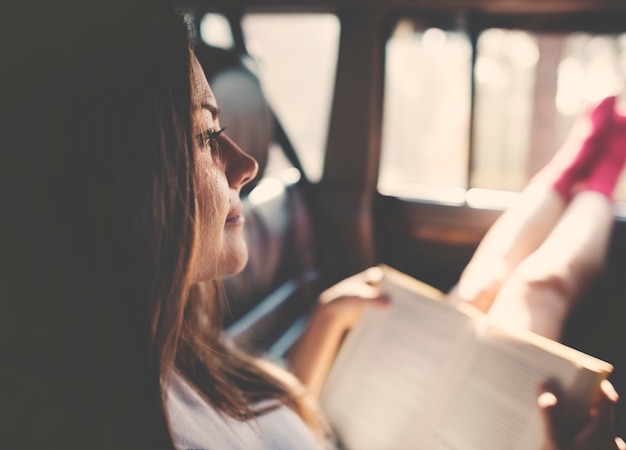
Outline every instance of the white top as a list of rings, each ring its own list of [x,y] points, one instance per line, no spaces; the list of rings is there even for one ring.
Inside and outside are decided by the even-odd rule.
[[[318,450],[322,448],[311,431],[295,412],[285,406],[281,406],[254,419],[247,422],[243,422],[233,419],[218,411],[213,407],[181,376],[174,372],[167,387],[167,408],[175,444],[178,449],[228,450],[232,449],[251,450],[261,449],[268,450]],[[261,402],[257,407],[268,406],[268,402]]]

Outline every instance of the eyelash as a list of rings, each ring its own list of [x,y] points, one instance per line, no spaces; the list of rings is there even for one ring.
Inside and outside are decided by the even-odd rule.
[[[217,142],[217,138],[224,132],[226,128],[222,127],[221,129],[216,131],[214,130],[208,130],[198,135],[198,139],[202,147],[204,148],[208,145],[212,151],[219,152],[219,147]]]

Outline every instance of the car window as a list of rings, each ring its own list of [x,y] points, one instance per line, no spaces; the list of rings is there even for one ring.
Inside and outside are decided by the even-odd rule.
[[[462,30],[437,28],[415,19],[399,19],[386,44],[382,151],[378,190],[385,194],[412,198],[457,203],[492,195],[489,191],[519,191],[534,174],[547,162],[562,143],[575,118],[596,102],[623,89],[626,35],[597,35],[579,32],[549,33],[509,29],[491,28],[477,32],[474,47],[467,33]],[[623,176],[615,196],[619,200],[626,201],[626,183]]]
[[[326,13],[272,14],[245,14],[242,25],[248,50],[258,65],[258,74],[269,102],[283,126],[297,152],[307,176],[313,181],[319,180],[322,174],[337,60],[339,37],[339,21],[335,15]]]

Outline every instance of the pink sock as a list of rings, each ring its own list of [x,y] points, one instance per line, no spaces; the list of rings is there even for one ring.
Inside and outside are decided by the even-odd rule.
[[[604,134],[602,155],[590,172],[582,186],[582,190],[589,190],[601,193],[611,200],[613,200],[613,193],[618,182],[626,161],[626,117],[618,115],[615,111],[615,101],[613,101],[611,114],[606,133]]]
[[[540,183],[549,185],[568,201],[572,198],[574,186],[586,179],[597,161],[603,153],[603,142],[614,111],[615,97],[609,97],[578,119],[574,124],[564,144],[546,166],[532,179],[530,183]]]

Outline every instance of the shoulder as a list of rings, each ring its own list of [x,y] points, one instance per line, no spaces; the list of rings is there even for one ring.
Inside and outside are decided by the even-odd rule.
[[[166,387],[166,404],[173,436],[176,447],[182,449],[239,449],[262,448],[270,450],[286,450],[296,448],[304,450],[319,450],[320,446],[312,433],[296,413],[285,406],[280,406],[249,421],[242,422],[229,417],[219,411],[207,402],[187,380],[177,373],[172,373]],[[263,402],[255,407],[262,408],[269,405]]]
[[[166,400],[166,410],[169,418],[172,435],[177,449],[245,449],[250,447],[254,432],[251,426],[244,422],[240,422],[228,417],[217,410],[204,399],[190,383],[177,373],[172,373],[165,388]]]

